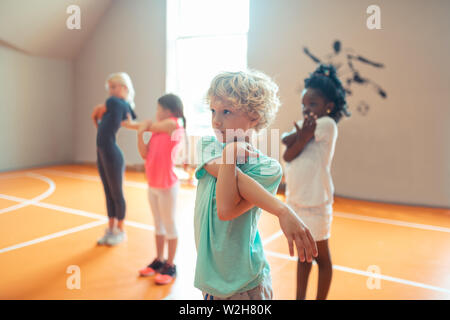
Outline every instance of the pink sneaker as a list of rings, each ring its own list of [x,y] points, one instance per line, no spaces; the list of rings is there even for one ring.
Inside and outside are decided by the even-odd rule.
[[[155,260],[145,268],[140,270],[139,271],[140,276],[146,277],[147,276],[153,276],[163,268],[165,264],[161,261],[157,259],[153,259]]]
[[[160,272],[156,275],[155,279],[155,283],[159,285],[164,285],[169,284],[175,279],[176,275],[176,266],[165,263],[164,266]]]

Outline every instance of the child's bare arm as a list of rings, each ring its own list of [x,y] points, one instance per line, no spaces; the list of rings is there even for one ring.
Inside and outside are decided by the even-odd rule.
[[[226,199],[225,195],[219,196],[216,188],[216,196],[219,215],[219,206],[222,206],[222,211],[219,217],[222,220],[231,220],[241,215],[253,207],[256,206],[272,214],[276,215],[279,219],[280,226],[288,241],[290,255],[294,256],[294,241],[296,244],[299,258],[302,262],[305,261],[305,252],[307,262],[312,262],[312,256],[317,256],[317,248],[315,242],[308,229],[292,210],[290,207],[266,190],[256,181],[237,168],[237,189],[241,200],[237,202],[234,194],[228,196],[232,197],[231,205],[223,205],[219,202]],[[216,159],[204,166],[207,172],[218,178],[217,184],[220,184],[219,172],[223,164],[219,164],[217,159]],[[222,190],[237,190],[229,186]],[[235,179],[222,181],[232,184],[231,180],[236,181]],[[223,174],[228,171],[222,171]]]
[[[143,121],[145,122],[139,123],[137,130],[137,139],[138,149],[140,154],[143,159],[146,159],[148,148],[148,144],[145,143],[143,137],[144,133],[149,125],[151,125],[152,124],[147,121]]]
[[[141,122],[130,121],[124,120],[126,121],[122,121],[121,125],[126,128],[129,129],[134,130],[138,130],[140,123]]]
[[[148,125],[145,130],[147,132],[165,132],[169,134],[170,135],[175,129],[176,131],[176,123],[171,119],[164,119],[166,120],[159,121],[155,123],[154,123],[150,120],[143,121],[148,123]],[[130,115],[128,115],[128,119],[123,121],[122,121],[121,125],[129,129],[136,130],[138,130],[139,126],[143,123],[132,121]]]
[[[295,132],[290,134],[285,134],[285,135],[282,139],[282,143],[286,145],[288,148],[296,141],[297,133]]]
[[[95,107],[91,115],[91,117],[93,121],[95,126],[98,127],[98,120],[101,120],[102,117],[107,110],[105,104],[100,104]]]
[[[290,162],[300,155],[303,150],[309,141],[303,138],[301,138],[297,140],[286,149],[283,155],[283,159],[287,162]]]
[[[130,113],[128,113],[127,116],[127,120],[125,120],[121,122],[121,126],[122,126],[128,129],[134,130],[138,130],[140,125],[143,123],[141,122],[137,122],[133,120]]]
[[[308,143],[314,136],[315,129],[316,125],[315,119],[314,117],[310,117],[305,120],[301,129],[298,127],[297,123],[293,122],[296,128],[295,141],[291,142],[292,139],[289,135],[289,142],[288,146],[283,155],[283,159],[287,162],[289,162],[293,160],[300,155],[303,150]]]
[[[240,211],[246,208],[246,207],[239,206],[240,202],[244,200],[240,195],[238,189],[238,179],[237,181],[238,170],[236,163],[238,157],[243,160],[247,156],[256,157],[260,156],[251,150],[252,147],[248,144],[244,142],[235,142],[227,145],[224,149],[222,154],[221,163],[219,167],[216,186],[216,191],[217,209],[218,215],[221,220],[229,220],[233,219],[247,211]]]
[[[175,131],[177,127],[176,122],[172,119],[168,118],[154,123],[147,129],[147,131],[154,132],[164,132],[169,134],[170,135]]]

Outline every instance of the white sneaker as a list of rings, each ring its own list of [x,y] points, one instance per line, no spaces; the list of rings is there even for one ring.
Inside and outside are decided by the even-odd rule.
[[[125,231],[121,231],[120,229],[116,228],[115,227],[112,233],[108,238],[107,236],[106,243],[107,245],[112,246],[117,245],[126,240],[126,235]]]
[[[98,240],[97,243],[99,245],[104,245],[106,244],[108,239],[112,234],[112,230],[110,228],[106,228],[108,229],[105,229],[105,233],[103,237]]]

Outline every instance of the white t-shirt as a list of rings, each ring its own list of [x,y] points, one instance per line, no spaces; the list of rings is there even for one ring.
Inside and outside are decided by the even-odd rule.
[[[334,153],[335,145],[338,134],[336,122],[327,115],[316,120],[316,127],[314,137],[308,143],[300,154],[290,162],[286,162],[286,195],[288,204],[294,204],[299,207],[316,207],[321,205],[332,204],[333,200],[334,187],[331,175],[330,169]],[[303,120],[296,122],[301,129],[304,121]],[[290,132],[295,132],[295,128]]]

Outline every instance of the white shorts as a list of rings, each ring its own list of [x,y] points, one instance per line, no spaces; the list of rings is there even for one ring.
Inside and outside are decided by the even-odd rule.
[[[148,188],[148,196],[151,209],[154,219],[156,235],[164,235],[168,239],[175,239],[178,237],[175,218],[176,210],[176,201],[178,192],[180,185],[179,180],[175,185],[168,189]]]
[[[319,241],[326,240],[330,238],[331,225],[332,219],[332,204],[323,205],[318,207],[300,207],[295,204],[288,203],[289,206],[296,212],[298,217],[303,221],[310,231],[315,241]]]

